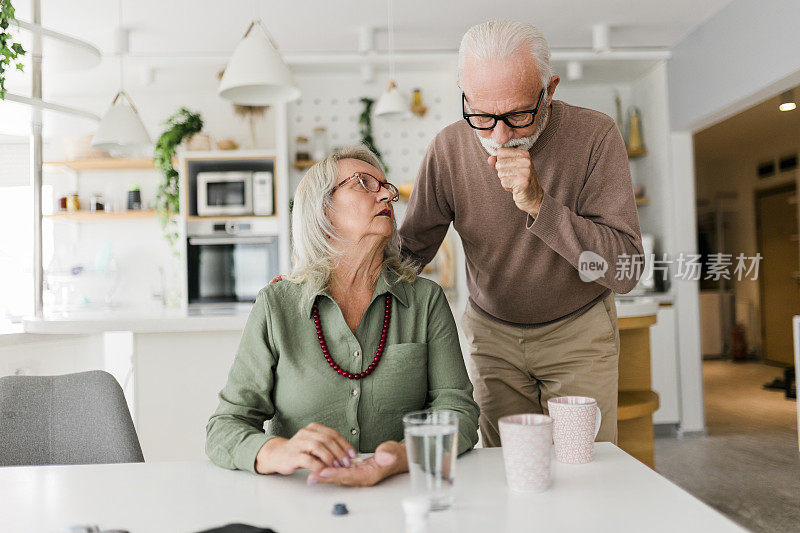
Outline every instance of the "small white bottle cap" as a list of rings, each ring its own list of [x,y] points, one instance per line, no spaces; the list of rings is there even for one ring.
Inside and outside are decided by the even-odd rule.
[[[407,528],[407,532],[412,533],[424,533],[427,529],[427,518],[431,508],[431,504],[429,499],[421,496],[415,497],[408,497],[403,500],[402,504],[404,511]]]

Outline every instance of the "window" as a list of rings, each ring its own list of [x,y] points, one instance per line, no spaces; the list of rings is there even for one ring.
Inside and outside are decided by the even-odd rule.
[[[8,320],[17,321],[23,316],[34,312],[33,299],[34,292],[33,273],[33,200],[30,185],[21,185],[28,181],[27,170],[29,154],[27,144],[0,145],[0,160],[4,169],[0,174],[0,322]],[[52,258],[53,250],[52,225],[48,220],[43,223],[43,263],[46,267]],[[53,205],[53,192],[51,186],[44,186],[42,193],[43,205]]]

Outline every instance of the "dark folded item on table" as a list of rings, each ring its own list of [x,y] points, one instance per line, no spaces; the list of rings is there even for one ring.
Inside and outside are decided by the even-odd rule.
[[[275,531],[269,528],[263,528],[245,524],[237,523],[229,524],[219,527],[198,532],[199,533],[276,533]]]

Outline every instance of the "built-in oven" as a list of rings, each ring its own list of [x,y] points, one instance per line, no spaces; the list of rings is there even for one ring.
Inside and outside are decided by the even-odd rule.
[[[189,235],[187,245],[188,304],[209,304],[253,302],[259,290],[279,273],[279,245],[277,236],[258,233],[258,222],[233,222],[215,223],[211,222],[195,229],[195,233]]]

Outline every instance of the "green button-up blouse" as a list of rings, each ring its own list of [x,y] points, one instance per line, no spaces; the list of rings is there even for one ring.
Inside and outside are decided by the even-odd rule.
[[[412,283],[400,280],[393,271],[385,268],[378,280],[370,303],[354,335],[349,328],[338,305],[327,292],[319,293],[317,299],[324,336],[333,359],[345,370],[354,373],[365,371],[377,351],[383,326],[385,294],[390,292],[392,301],[391,319],[383,356],[372,374],[360,380],[351,380],[336,373],[324,359],[311,315],[312,301],[303,301],[301,285],[286,281],[271,284],[260,291],[247,322],[225,386],[219,394],[219,406],[207,424],[206,454],[217,464],[226,468],[254,471],[257,453],[266,441],[277,436],[288,438],[310,423],[315,422],[336,430],[361,452],[373,452],[382,441],[403,439],[402,415],[411,411],[429,408],[454,410],[459,413],[459,454],[476,445],[479,409],[472,396],[473,389],[466,372],[454,319],[442,289],[434,282],[421,278]]]

